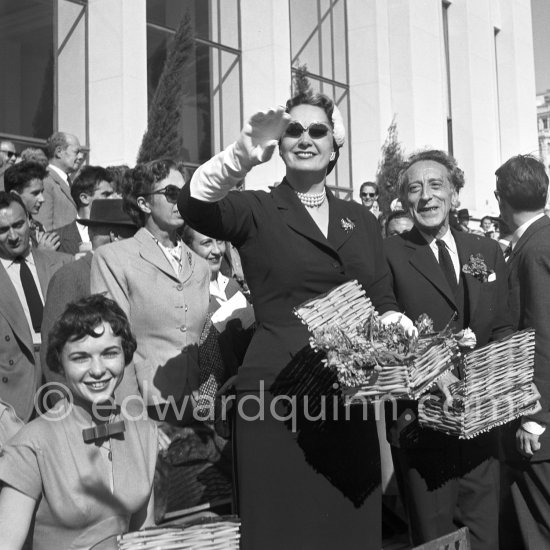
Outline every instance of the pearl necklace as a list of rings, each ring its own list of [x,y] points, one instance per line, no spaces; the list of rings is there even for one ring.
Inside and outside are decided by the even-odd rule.
[[[326,198],[326,189],[323,189],[323,191],[319,193],[313,194],[302,193],[297,191],[294,191],[304,206],[311,208],[319,208],[324,202]]]

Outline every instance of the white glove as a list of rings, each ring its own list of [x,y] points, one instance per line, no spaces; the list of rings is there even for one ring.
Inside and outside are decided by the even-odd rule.
[[[190,186],[191,197],[207,202],[215,202],[224,198],[230,190],[243,179],[251,168],[270,159],[279,139],[283,134],[291,119],[282,106],[279,106],[266,112],[259,112],[252,116],[245,125],[237,141],[199,167],[193,175]]]
[[[256,165],[270,160],[280,138],[283,134],[291,119],[290,115],[285,112],[284,107],[280,106],[266,111],[261,111],[253,115],[243,127],[241,134],[234,147],[234,154],[241,167],[247,171]]]
[[[389,311],[380,316],[380,320],[384,326],[389,324],[396,323],[400,324],[403,328],[407,337],[409,338],[418,337],[418,331],[414,324],[412,320],[405,315],[399,312],[393,311]]]

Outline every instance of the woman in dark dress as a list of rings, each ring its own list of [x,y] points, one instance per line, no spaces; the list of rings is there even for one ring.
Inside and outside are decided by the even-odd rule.
[[[385,320],[400,319],[382,252],[382,242],[376,219],[359,204],[337,199],[325,185],[326,175],[336,161],[344,129],[333,121],[334,107],[328,96],[296,96],[283,107],[253,115],[235,143],[200,167],[180,195],[178,206],[185,221],[202,233],[231,242],[238,248],[254,305],[257,328],[237,379],[236,435],[239,509],[242,522],[242,546],[243,550],[317,549],[380,549],[380,475],[378,438],[372,409],[352,408],[347,421],[342,408],[337,408],[338,420],[306,422],[287,406],[292,396],[276,396],[271,389],[288,381],[289,364],[308,343],[308,330],[293,313],[293,308],[345,282],[357,278]],[[269,160],[277,144],[286,168],[286,177],[272,192],[254,191],[228,193],[254,165]]]

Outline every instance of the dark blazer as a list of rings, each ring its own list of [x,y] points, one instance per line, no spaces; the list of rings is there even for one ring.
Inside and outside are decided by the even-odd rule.
[[[82,241],[81,236],[78,229],[76,220],[56,229],[56,232],[60,238],[60,245],[57,251],[74,255],[79,252],[79,246]]]
[[[0,399],[13,406],[19,418],[25,421],[29,419],[33,411],[33,400],[35,393],[41,382],[42,373],[40,367],[35,360],[34,349],[31,333],[20,301],[9,277],[0,263],[0,342]],[[55,272],[63,265],[74,260],[71,256],[51,251],[36,249],[32,249],[43,296],[46,296],[48,284]]]
[[[238,249],[254,304],[257,328],[239,373],[237,388],[245,390],[258,389],[259,381],[264,380],[267,388],[296,352],[308,343],[309,332],[293,313],[293,308],[349,280],[357,279],[363,286],[377,308],[382,313],[397,308],[391,287],[389,271],[384,261],[380,231],[376,219],[359,204],[338,199],[328,190],[329,212],[328,238],[324,236],[286,180],[270,192],[258,191],[231,192],[221,202],[207,203],[190,197],[189,186],[185,186],[180,195],[178,206],[185,220],[198,231],[218,239],[231,241]]]
[[[71,196],[69,187],[60,177],[55,171],[48,167],[48,175],[44,180],[44,202],[41,207],[39,213],[35,216],[37,220],[41,222],[47,231],[50,231],[68,224],[76,219],[77,212],[77,208]]]
[[[548,426],[550,422],[550,220],[545,216],[532,224],[521,237],[515,246],[507,264],[510,305],[514,327],[519,330],[530,327],[536,330],[535,350],[535,366],[534,381],[540,393],[542,410],[529,418]],[[540,437],[541,449],[537,451],[531,461],[550,460],[550,427]],[[514,436],[517,423],[508,430],[506,449],[511,457],[518,456],[515,452],[515,441]]]
[[[384,247],[391,274],[393,287],[400,309],[414,321],[424,312],[431,317],[436,331],[442,330],[459,309],[455,298],[431,249],[417,229],[413,228],[410,232],[387,239]],[[487,238],[453,230],[461,267],[468,262],[470,255],[481,254],[485,260],[489,269],[495,272],[496,280],[489,282],[482,282],[468,274],[461,273],[469,318],[464,322],[476,333],[477,345],[481,346],[492,340],[501,338],[512,332],[511,320],[507,308],[507,282],[505,261],[501,250],[496,241]],[[443,444],[444,439],[431,430],[420,430],[418,438],[405,439],[402,437],[411,426],[402,420],[409,414],[409,419],[416,415],[416,407],[409,402],[402,402],[400,406],[399,417],[391,428],[391,443],[409,446],[429,446]]]

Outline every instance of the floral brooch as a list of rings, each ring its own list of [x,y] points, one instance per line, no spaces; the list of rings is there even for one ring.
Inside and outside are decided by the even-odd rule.
[[[462,268],[463,273],[470,275],[482,283],[489,282],[496,280],[496,275],[494,270],[489,269],[483,256],[479,253],[475,255],[470,255],[469,260]]]
[[[354,222],[352,221],[348,218],[342,218],[341,221],[342,228],[348,233],[354,230],[355,226]]]

